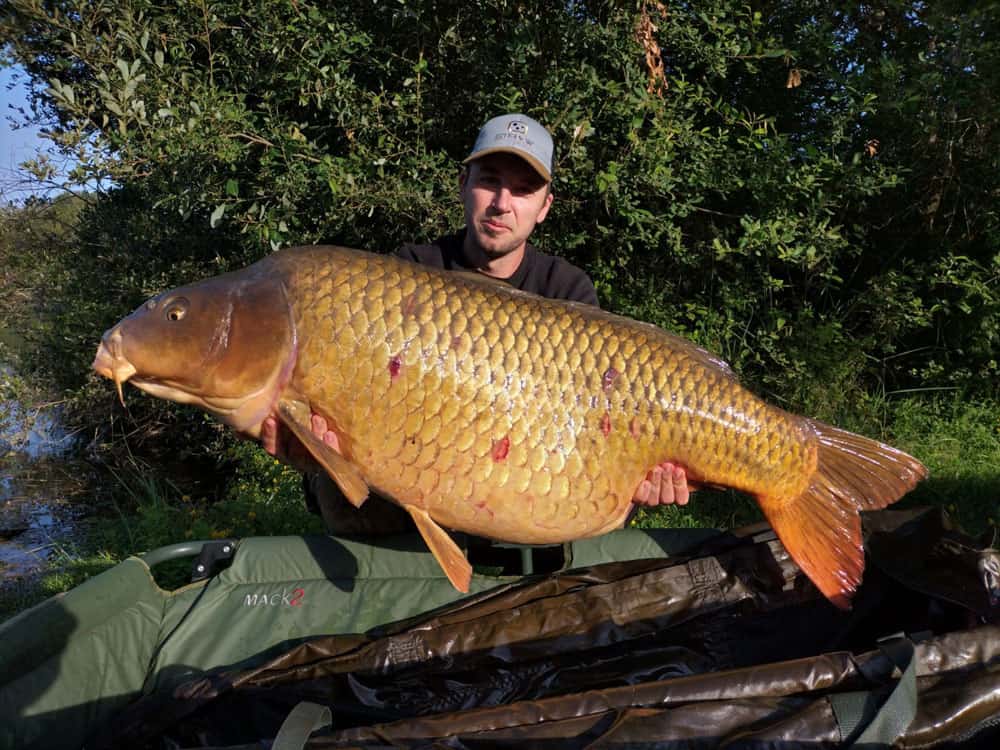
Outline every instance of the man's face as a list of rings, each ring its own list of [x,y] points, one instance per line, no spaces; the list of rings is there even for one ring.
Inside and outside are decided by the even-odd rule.
[[[500,257],[518,249],[524,245],[537,223],[543,221],[552,202],[552,196],[547,184],[525,161],[511,154],[501,153],[489,155],[471,162],[459,180],[469,237],[490,257]]]

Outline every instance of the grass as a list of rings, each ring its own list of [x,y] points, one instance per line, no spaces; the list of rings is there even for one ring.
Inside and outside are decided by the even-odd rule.
[[[691,496],[690,503],[686,507],[673,506],[650,508],[640,508],[631,521],[631,525],[640,528],[709,528],[732,529],[748,525],[763,520],[763,515],[754,501],[748,496],[735,491],[699,490]]]
[[[893,430],[897,445],[921,459],[930,471],[930,477],[902,501],[903,506],[932,505],[944,507],[966,532],[977,535],[995,530],[1000,520],[1000,403],[911,399],[901,402],[894,411]]]
[[[190,495],[149,467],[135,462],[116,475],[116,485],[104,517],[95,520],[85,548],[59,550],[48,569],[38,576],[0,588],[0,621],[57,592],[68,590],[128,556],[184,540],[323,532],[321,520],[303,507],[300,475],[280,465],[250,443],[237,443],[226,456],[236,468],[227,493],[220,501]],[[880,438],[915,455],[929,467],[931,477],[901,501],[900,506],[930,505],[943,507],[969,534],[990,534],[1000,522],[1000,403],[912,398],[885,403],[879,402],[855,413],[848,427],[870,436]],[[760,511],[750,498],[735,492],[697,491],[688,506],[640,510],[633,521],[633,526],[687,528],[700,527],[735,528],[762,520]],[[188,562],[156,568],[157,580],[167,589],[187,582]]]
[[[62,547],[53,555],[45,569],[36,575],[4,583],[0,588],[0,622],[56,593],[68,590],[128,557],[181,541],[315,533],[323,532],[322,521],[303,506],[300,474],[283,466],[248,442],[233,446],[228,457],[237,465],[229,491],[219,500],[187,494],[170,480],[157,475],[154,469],[133,459],[126,467],[113,473],[114,485],[102,514],[89,522],[85,540],[75,548]],[[191,560],[163,563],[153,571],[158,584],[167,589],[177,588],[188,581]]]
[[[7,581],[0,587],[0,623],[20,612],[45,600],[50,597],[74,588],[89,578],[103,572],[121,560],[105,550],[86,553],[70,547],[58,547],[49,560],[46,569],[36,574]]]

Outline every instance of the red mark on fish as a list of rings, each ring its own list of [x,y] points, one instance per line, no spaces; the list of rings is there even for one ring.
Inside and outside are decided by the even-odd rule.
[[[402,365],[401,359],[399,355],[394,355],[389,362],[388,368],[391,378],[394,379],[399,375]]]
[[[609,435],[611,431],[611,419],[609,413],[605,412],[602,417],[601,424],[601,430],[605,437]]]
[[[615,368],[611,367],[606,370],[602,378],[602,388],[606,393],[610,391],[620,374]]]
[[[633,417],[630,422],[629,427],[629,431],[633,438],[638,438],[640,435],[640,427],[637,418]]]
[[[510,445],[510,440],[508,436],[504,436],[501,440],[494,442],[492,449],[492,457],[494,461],[499,462],[504,460],[508,456]]]

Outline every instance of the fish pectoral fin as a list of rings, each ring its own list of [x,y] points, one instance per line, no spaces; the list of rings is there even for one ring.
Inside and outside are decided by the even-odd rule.
[[[306,405],[298,401],[281,400],[277,405],[277,411],[282,420],[335,482],[353,506],[360,507],[368,497],[369,489],[357,466],[315,436],[311,428],[311,413]]]
[[[404,507],[413,519],[420,533],[428,547],[454,587],[464,593],[468,592],[472,574],[472,568],[462,551],[445,530],[433,520],[425,510],[404,504]]]

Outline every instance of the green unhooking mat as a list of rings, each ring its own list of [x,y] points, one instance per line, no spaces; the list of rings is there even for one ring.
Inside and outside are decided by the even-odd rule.
[[[950,529],[937,513],[883,511],[866,515],[868,571],[851,613],[838,612],[815,591],[769,532],[753,535],[620,532],[568,548],[565,572],[506,581],[477,575],[475,594],[457,600],[427,555],[397,541],[395,550],[335,540],[274,539],[243,542],[230,567],[203,583],[169,594],[141,585],[118,566],[112,597],[120,612],[101,622],[80,603],[75,615],[98,623],[51,646],[25,632],[25,618],[2,629],[0,724],[7,746],[110,748],[489,747],[1000,747],[1000,557],[984,543]],[[9,645],[11,638],[40,651],[29,656]],[[50,632],[60,622],[49,611]]]
[[[443,606],[463,596],[452,587],[420,538],[416,534],[378,539],[374,544],[325,536],[254,538],[237,541],[229,567],[211,577],[172,592],[157,587],[145,559],[131,558],[71,591],[40,604],[0,626],[0,748],[77,748],[111,717],[140,696],[167,694],[173,686],[216,668],[258,664],[310,636],[359,633]],[[654,531],[631,529],[565,546],[566,567],[586,566],[610,560],[662,556],[716,535],[712,530]],[[519,578],[476,574],[470,587],[473,593],[510,585]]]

